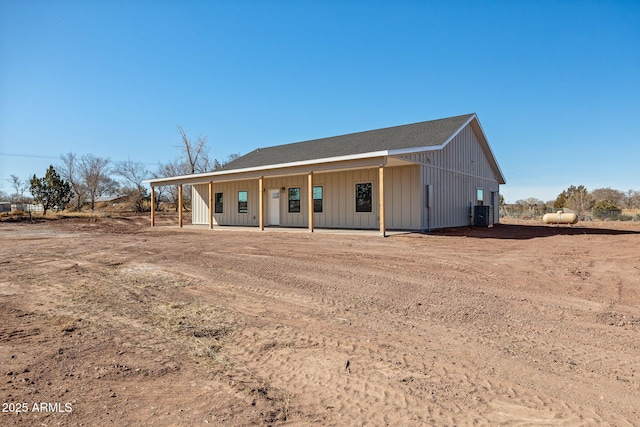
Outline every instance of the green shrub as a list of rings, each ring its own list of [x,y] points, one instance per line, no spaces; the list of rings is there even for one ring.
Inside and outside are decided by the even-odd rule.
[[[614,204],[610,201],[606,200],[601,200],[603,201],[598,202],[593,209],[593,214],[594,218],[601,220],[616,220],[620,218],[621,214],[621,209]]]

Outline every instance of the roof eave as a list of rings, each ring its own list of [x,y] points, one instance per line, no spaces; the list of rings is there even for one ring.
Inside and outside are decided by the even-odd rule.
[[[506,181],[489,144],[483,129],[475,113],[473,113],[467,120],[440,145],[427,146],[397,149],[385,150],[308,160],[274,164],[263,165],[251,167],[180,176],[164,178],[156,178],[145,180],[142,183],[153,185],[175,185],[187,182],[189,183],[206,182],[215,178],[277,169],[281,169],[330,163],[379,157],[395,156],[411,154],[420,152],[441,150],[445,147],[467,126],[475,121],[480,134],[481,142],[488,152],[491,164],[495,167],[495,171],[498,176],[499,184],[505,184]]]
[[[180,184],[182,180],[191,182],[200,181],[205,182],[209,179],[221,176],[227,176],[237,174],[256,172],[267,170],[279,169],[313,165],[339,162],[377,157],[384,157],[389,155],[389,150],[384,150],[372,152],[362,153],[351,155],[340,156],[309,160],[292,162],[266,165],[222,171],[217,171],[193,175],[186,175],[164,178],[156,178],[144,180],[143,184],[158,185],[173,185]]]

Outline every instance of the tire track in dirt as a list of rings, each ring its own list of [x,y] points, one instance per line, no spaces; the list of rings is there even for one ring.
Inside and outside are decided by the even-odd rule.
[[[244,366],[247,372],[279,390],[284,390],[291,399],[304,396],[305,406],[296,408],[293,404],[289,410],[334,425],[375,418],[391,424],[400,423],[419,425],[423,423],[443,423],[453,425],[464,417],[470,407],[485,406],[472,421],[484,423],[502,422],[512,416],[517,408],[526,413],[531,425],[549,421],[548,413],[564,412],[562,425],[574,425],[576,420],[595,424],[602,421],[586,408],[567,409],[560,400],[532,393],[528,390],[501,389],[483,375],[471,374],[482,371],[482,366],[458,367],[447,359],[448,350],[432,351],[433,357],[438,359],[440,370],[433,370],[434,363],[428,368],[421,357],[415,357],[410,366],[406,357],[399,361],[391,360],[399,349],[380,344],[380,334],[388,335],[383,340],[397,342],[404,348],[417,343],[404,343],[397,327],[388,327],[394,322],[378,321],[373,327],[378,333],[364,343],[355,336],[350,336],[349,328],[371,323],[365,311],[345,310],[344,299],[338,308],[334,299],[281,290],[282,283],[253,277],[249,274],[235,274],[225,279],[230,281],[195,291],[201,297],[211,292],[216,300],[222,294],[234,295],[243,294],[242,306],[232,308],[261,318],[261,328],[245,329],[245,335],[235,341],[255,343],[250,347],[226,348],[230,359]],[[298,319],[332,311],[349,320],[340,327],[324,318]],[[445,343],[454,353],[476,339],[463,332],[457,342]],[[311,322],[320,326],[322,339],[313,338],[304,332],[304,325]],[[325,408],[327,412],[309,413],[313,407]],[[277,312],[273,307],[277,302],[287,308]],[[343,368],[347,359],[350,363],[349,373]],[[459,390],[455,395],[447,395],[447,390]],[[433,333],[433,325],[421,325]],[[442,411],[444,405],[450,411],[449,415]],[[451,329],[437,335],[450,335]],[[473,398],[481,391],[484,398]],[[446,395],[445,401],[435,396]],[[465,397],[457,397],[463,389]],[[265,332],[274,323],[275,329]],[[251,283],[251,285],[238,285],[233,283]],[[308,306],[318,307],[310,312]]]
[[[104,232],[98,240],[90,233],[63,249],[43,238],[41,254],[10,260],[11,284],[2,285],[0,300],[14,304],[22,285],[34,296],[24,310],[51,313],[47,319],[87,317],[91,326],[79,325],[79,332],[97,337],[94,327],[109,331],[99,348],[112,359],[81,365],[72,363],[97,356],[87,340],[81,356],[61,345],[69,359],[50,355],[83,378],[95,367],[95,382],[84,390],[98,414],[91,420],[106,424],[113,420],[152,418],[161,424],[195,424],[207,419],[218,424],[441,425],[638,425],[638,360],[631,357],[638,351],[635,298],[626,275],[635,264],[627,258],[611,287],[605,280],[614,271],[597,262],[570,260],[582,256],[571,248],[583,237],[560,236],[554,260],[520,242],[492,242],[506,257],[486,265],[486,240],[415,236],[385,239],[245,233],[211,233],[171,230],[116,236]],[[221,350],[224,360],[193,370],[193,361],[202,362],[202,357],[185,358],[189,350],[176,338],[216,331],[217,318],[200,316],[218,307],[231,323]],[[35,340],[51,338],[47,324],[35,320],[0,330],[0,337],[12,334],[10,345],[36,345]],[[178,321],[162,327],[145,319],[168,314]],[[192,415],[174,413],[169,406],[178,401],[194,409]],[[179,397],[162,392],[163,377],[177,391]],[[21,337],[17,332],[37,330],[41,334]],[[116,393],[100,410],[101,399]],[[69,300],[50,298],[72,292]],[[160,369],[179,366],[178,374]],[[186,309],[204,310],[194,317]],[[121,397],[133,400],[129,408]]]

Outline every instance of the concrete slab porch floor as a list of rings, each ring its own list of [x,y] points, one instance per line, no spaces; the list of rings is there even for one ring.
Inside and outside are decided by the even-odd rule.
[[[375,236],[382,237],[379,230],[336,229],[320,228],[314,228],[314,232],[310,232],[308,228],[270,226],[266,227],[261,231],[259,227],[253,226],[222,226],[214,225],[213,230],[207,225],[192,224],[186,225],[181,228],[188,230],[199,230],[211,232],[246,232],[279,233],[317,234],[339,234]],[[417,233],[412,231],[392,231],[386,230],[386,237],[396,235]],[[165,226],[159,226],[163,228],[180,229],[178,225]]]

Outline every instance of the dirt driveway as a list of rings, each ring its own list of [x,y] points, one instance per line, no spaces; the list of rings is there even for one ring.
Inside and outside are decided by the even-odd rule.
[[[490,229],[456,229],[427,234],[404,234],[383,238],[370,234],[208,230],[172,227],[176,219],[160,218],[161,227],[151,228],[147,217],[74,219],[29,223],[0,223],[0,425],[231,425],[392,425],[640,426],[640,224],[618,223],[564,227],[505,223]]]

